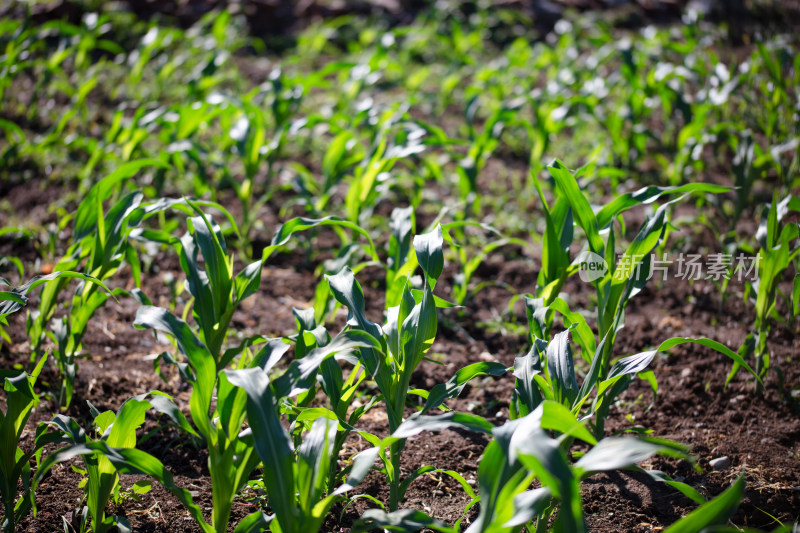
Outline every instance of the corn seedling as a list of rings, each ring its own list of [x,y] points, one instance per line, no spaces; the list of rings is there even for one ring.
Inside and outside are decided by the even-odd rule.
[[[284,88],[285,79],[278,69],[270,75],[271,90],[258,95],[262,100],[271,95],[274,127],[272,131],[268,130],[267,119],[263,110],[264,103],[257,98],[251,102],[247,101],[240,104],[240,116],[229,132],[237,153],[241,160],[245,175],[243,181],[227,174],[225,181],[233,186],[242,207],[242,234],[245,244],[249,244],[249,237],[259,209],[266,203],[276,190],[273,185],[276,161],[290,126],[288,120],[290,115],[297,107],[302,96],[302,90],[297,89]],[[265,164],[266,178],[263,184],[255,182]],[[227,167],[222,171],[228,173]]]
[[[302,443],[295,451],[288,431],[281,425],[279,403],[266,372],[259,367],[245,370],[227,371],[229,381],[247,392],[247,416],[254,439],[255,448],[262,461],[264,469],[263,479],[273,516],[259,518],[265,523],[270,523],[270,531],[289,533],[318,532],[330,508],[340,496],[360,483],[369,471],[377,456],[378,449],[371,448],[356,456],[353,460],[346,483],[335,489],[329,488],[329,471],[339,457],[335,454],[338,422],[323,416],[314,420]],[[315,360],[318,354],[308,353],[309,360]],[[276,388],[281,389],[282,385],[279,381]]]
[[[423,268],[424,284],[422,291],[413,292],[409,280],[405,285],[399,305],[387,309],[387,324],[383,327],[369,320],[365,314],[365,305],[363,293],[351,270],[346,268],[336,275],[327,277],[333,296],[349,310],[348,326],[352,328],[364,331],[380,341],[380,349],[364,348],[359,351],[362,364],[375,381],[383,397],[389,420],[389,428],[392,433],[402,424],[411,375],[419,364],[434,341],[437,327],[436,305],[433,290],[443,268],[442,235],[441,227],[437,227],[433,232],[415,236],[413,243],[418,264]],[[400,455],[405,444],[402,440],[391,445],[390,456],[386,466],[390,484],[390,510],[396,510],[403,496],[402,484],[399,475]]]
[[[598,442],[584,426],[561,405],[546,400],[525,417],[495,427],[474,415],[459,414],[409,418],[394,435],[411,436],[426,430],[439,430],[451,427],[459,427],[491,434],[493,439],[485,450],[478,470],[479,498],[473,494],[473,503],[480,502],[480,513],[467,532],[517,532],[526,527],[528,531],[586,531],[581,500],[580,481],[596,473],[630,467],[657,453],[683,458],[688,457],[684,447],[668,441],[634,438],[607,438]],[[413,531],[421,527],[448,533],[460,531],[460,521],[451,527],[418,511],[405,510],[388,513],[382,510],[368,510],[354,526],[354,531],[366,531],[378,528],[385,528],[394,531]],[[574,464],[570,463],[567,454],[571,441],[576,438],[594,446]],[[690,487],[675,483],[688,493],[696,495]],[[529,488],[534,480],[539,480],[541,488]],[[550,431],[556,432],[557,438],[550,437]]]
[[[200,517],[199,522],[204,531],[225,532],[229,521],[233,498],[246,483],[251,472],[257,467],[259,454],[255,454],[252,434],[242,429],[246,413],[246,392],[235,386],[229,379],[218,358],[184,321],[164,309],[151,306],[142,306],[137,314],[135,325],[140,328],[151,328],[172,335],[187,361],[184,373],[192,387],[190,410],[196,431],[187,426],[188,433],[201,436],[208,448],[213,500],[212,524],[206,524]],[[313,350],[301,359],[294,361],[276,383],[278,399],[305,392],[313,383],[319,366],[326,358],[338,353],[373,344],[363,341],[367,337],[359,332],[351,332],[339,336],[325,346]],[[269,372],[290,347],[278,340],[269,342],[251,359],[240,358],[237,369],[251,368],[252,372]],[[242,350],[230,350],[225,353],[235,355]],[[260,521],[260,514],[247,520]],[[233,372],[230,376],[240,375]]]
[[[199,327],[200,338],[213,355],[218,370],[224,368],[231,360],[223,352],[223,346],[229,331],[229,325],[234,313],[242,301],[256,293],[260,284],[262,261],[258,260],[247,265],[235,276],[233,270],[234,256],[228,255],[225,239],[220,228],[209,215],[203,213],[195,202],[186,200],[196,216],[187,219],[188,231],[179,239],[159,230],[145,230],[140,236],[148,239],[173,245],[179,254],[181,267],[186,275],[186,285],[192,297],[191,305],[192,315]]]
[[[37,471],[35,483],[40,482],[44,475],[57,463],[78,455],[83,459],[86,477],[83,482],[85,509],[77,514],[82,517],[80,532],[91,530],[96,533],[109,531],[118,526],[129,530],[130,526],[124,517],[106,515],[105,510],[111,498],[120,499],[119,473],[107,456],[93,448],[85,452],[85,445],[101,443],[113,449],[134,449],[137,443],[136,430],[143,424],[147,410],[155,408],[171,417],[175,423],[184,426],[189,426],[180,411],[170,398],[162,393],[155,392],[138,396],[127,400],[116,413],[112,411],[99,412],[89,403],[93,418],[93,431],[98,437],[93,440],[75,420],[60,414],[47,424],[52,431],[46,435],[48,441],[68,443],[67,447],[56,451],[46,457]],[[139,492],[146,491],[146,484],[139,484]]]
[[[4,513],[1,526],[5,533],[16,532],[16,525],[31,509],[34,495],[30,483],[31,477],[30,460],[45,443],[37,439],[34,448],[31,452],[25,452],[19,445],[22,434],[32,411],[39,402],[39,397],[32,388],[46,360],[43,356],[30,374],[15,370],[0,370],[5,396],[5,412],[0,412],[0,477],[0,494],[4,508]],[[17,487],[22,487],[21,495]]]
[[[308,405],[315,395],[316,387],[312,386],[309,390],[298,397],[298,402],[292,407],[298,412],[290,414],[290,419],[300,423],[299,427],[315,421],[321,417],[336,421],[339,425],[331,443],[331,457],[338,457],[347,438],[362,416],[374,406],[378,399],[374,397],[352,409],[355,400],[359,397],[358,392],[359,387],[367,376],[360,362],[354,357],[342,356],[324,360],[320,366],[318,376],[319,387],[326,394],[328,407],[313,407]],[[324,328],[316,325],[313,308],[305,310],[293,310],[300,329],[296,338],[295,357],[300,359],[317,347],[330,343],[330,336]],[[327,488],[329,494],[335,492],[340,476],[337,461],[329,461]],[[353,362],[353,367],[345,379],[339,360]]]
[[[130,265],[135,285],[140,285],[141,269],[136,250],[128,241],[133,230],[145,218],[169,208],[185,208],[185,200],[160,199],[153,202],[145,202],[142,193],[136,191],[126,194],[104,214],[103,205],[118,184],[146,166],[164,166],[160,162],[153,160],[141,160],[124,165],[95,185],[76,211],[72,244],[64,257],[55,264],[54,270],[67,271],[78,270],[83,265],[84,275],[101,281],[108,280],[126,264]],[[63,275],[42,291],[38,314],[27,319],[28,335],[32,342],[33,354],[38,354],[46,335],[55,341],[54,355],[61,373],[61,390],[58,403],[65,409],[70,405],[82,340],[89,322],[98,308],[104,305],[109,296],[116,297],[127,294],[123,288],[102,292],[97,283],[83,284],[78,287],[72,298],[67,315],[52,324],[50,332],[45,331],[57,310],[59,294],[66,288],[68,277]]]
[[[590,330],[579,314],[565,312],[565,318],[574,320],[565,331],[557,334],[549,342],[537,336],[537,332],[541,332],[543,310],[529,312],[533,344],[527,355],[515,359],[514,370],[516,385],[510,408],[511,419],[527,416],[546,400],[560,404],[582,420],[594,418],[593,429],[596,438],[604,437],[605,421],[614,402],[626,390],[637,376],[651,384],[654,400],[658,389],[655,374],[647,368],[658,352],[668,350],[682,343],[696,343],[713,349],[724,354],[756,376],[754,372],[739,354],[711,339],[673,338],[662,342],[656,349],[621,358],[615,362],[606,377],[599,375],[606,339],[602,339],[594,350],[589,369],[583,381],[579,387],[569,338],[574,331],[578,337],[585,335],[582,342],[584,354],[589,346],[595,345]],[[556,303],[565,304],[560,298]]]
[[[765,207],[756,237],[760,245],[756,261],[758,272],[757,280],[751,285],[755,294],[755,309],[756,313],[755,330],[755,369],[758,376],[764,378],[770,367],[770,360],[767,342],[772,320],[780,319],[776,309],[779,283],[783,278],[785,272],[792,264],[800,249],[796,242],[800,233],[800,227],[795,221],[781,225],[782,220],[789,211],[800,212],[800,199],[790,195],[781,200],[776,192],[769,207]],[[796,277],[789,307],[792,312],[798,308],[798,285]],[[734,366],[729,379],[737,372],[739,366]]]
[[[679,201],[681,197],[662,205],[645,221],[634,239],[621,257],[616,258],[614,220],[627,210],[637,205],[653,202],[664,194],[715,193],[728,191],[726,187],[701,183],[691,184],[675,187],[648,187],[619,196],[595,213],[585,192],[581,189],[575,177],[561,162],[557,161],[548,169],[555,181],[557,194],[565,199],[571,209],[575,223],[583,230],[593,260],[605,261],[605,271],[591,282],[595,287],[597,311],[596,315],[598,338],[603,340],[603,352],[598,375],[600,379],[606,379],[610,367],[616,333],[624,323],[624,311],[628,301],[642,290],[650,276],[651,254],[662,241],[668,225],[667,215],[670,204]],[[565,251],[569,233],[562,228],[546,233],[549,254],[554,250]],[[549,284],[559,287],[560,277],[553,279],[546,277],[545,296],[554,298],[553,289],[547,290]],[[564,255],[556,252],[554,261],[564,261]],[[566,217],[551,220],[567,224],[570,220]],[[580,264],[574,264],[571,271],[576,272]],[[601,232],[608,232],[606,240],[601,236]]]

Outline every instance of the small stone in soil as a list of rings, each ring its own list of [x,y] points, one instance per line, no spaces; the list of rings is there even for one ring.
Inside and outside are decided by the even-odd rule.
[[[708,462],[712,469],[717,470],[723,470],[729,467],[732,464],[728,456],[723,456],[712,460]]]

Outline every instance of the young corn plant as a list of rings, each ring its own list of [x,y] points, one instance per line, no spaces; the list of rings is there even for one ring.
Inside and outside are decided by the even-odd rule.
[[[281,422],[280,395],[286,391],[280,378],[272,382],[262,367],[226,371],[229,381],[247,392],[247,417],[254,440],[255,449],[263,464],[263,481],[272,515],[258,518],[262,527],[268,524],[271,531],[286,533],[314,533],[319,531],[332,505],[346,492],[358,485],[368,473],[379,452],[374,448],[367,449],[353,459],[346,482],[335,488],[330,488],[329,471],[335,466],[338,456],[337,439],[338,421],[322,416],[308,422],[310,426],[302,442],[295,450],[291,437]],[[317,354],[310,352],[305,356],[316,361]],[[328,356],[323,363],[333,360]]]
[[[188,376],[192,391],[190,402],[191,419],[196,430],[187,427],[189,433],[201,436],[208,448],[213,501],[212,524],[205,523],[202,518],[195,517],[204,531],[221,533],[227,530],[234,497],[246,483],[265,451],[256,452],[257,447],[270,444],[275,435],[260,443],[254,443],[254,431],[242,428],[247,414],[247,394],[240,386],[248,379],[261,379],[241,377],[264,374],[264,379],[290,347],[279,339],[267,342],[252,358],[242,357],[233,371],[218,369],[216,359],[203,342],[195,335],[187,324],[164,309],[144,305],[139,311],[134,325],[140,328],[150,328],[172,335],[187,360],[184,374]],[[374,346],[374,341],[361,332],[344,332],[326,345],[312,350],[301,359],[296,359],[280,377],[273,382],[274,392],[270,398],[282,399],[302,393],[313,385],[320,364],[329,357],[367,346]],[[248,531],[260,524],[264,518],[260,511],[244,519]],[[272,404],[260,404],[261,409],[275,409]],[[288,483],[287,478],[280,476],[276,483]],[[260,420],[250,419],[250,427],[259,424]],[[265,416],[255,411],[252,416]],[[322,473],[327,481],[327,470]],[[276,430],[273,423],[269,428]]]
[[[170,208],[186,209],[186,200],[160,199],[153,201],[144,201],[143,193],[136,191],[125,194],[104,213],[103,205],[112,195],[122,181],[129,178],[146,166],[164,167],[164,163],[154,160],[141,160],[125,164],[94,185],[81,203],[75,215],[72,243],[66,254],[53,268],[58,271],[70,271],[83,270],[83,279],[93,278],[102,282],[108,280],[126,265],[130,265],[134,282],[138,286],[141,281],[141,268],[136,249],[128,242],[131,235],[145,218]],[[55,341],[56,348],[53,352],[61,374],[61,387],[58,399],[59,405],[65,409],[70,405],[77,371],[77,361],[82,349],[82,340],[89,322],[97,310],[111,297],[125,296],[128,292],[120,288],[102,291],[97,283],[83,283],[77,288],[70,301],[67,314],[59,320],[54,321],[60,296],[72,276],[62,275],[42,291],[37,315],[28,315],[27,331],[32,347],[32,358],[40,354],[44,340],[48,337]]]
[[[373,407],[379,398],[375,397],[353,408],[354,401],[359,397],[358,390],[367,375],[357,357],[343,355],[327,359],[320,364],[318,376],[319,387],[326,395],[328,407],[312,407],[308,404],[314,399],[317,389],[314,385],[308,391],[298,396],[298,400],[290,411],[290,421],[298,422],[300,428],[321,418],[325,418],[338,422],[338,429],[331,442],[331,457],[338,457],[349,435],[363,415]],[[295,342],[295,358],[301,359],[314,349],[326,345],[330,342],[330,337],[325,328],[316,324],[314,308],[303,310],[293,310],[300,329]],[[328,494],[334,493],[341,477],[337,461],[330,461],[327,484]],[[353,367],[345,377],[340,361],[353,363]]]
[[[480,503],[480,513],[467,530],[471,533],[515,533],[523,531],[537,531],[578,532],[587,530],[581,499],[580,482],[597,473],[622,469],[633,469],[644,472],[678,490],[705,507],[709,505],[697,491],[685,484],[674,481],[660,472],[643,470],[635,465],[658,453],[688,460],[686,448],[676,443],[659,439],[611,437],[597,441],[585,425],[560,404],[545,400],[536,409],[525,416],[496,428],[472,415],[462,420],[446,415],[411,418],[399,428],[395,435],[414,435],[426,430],[439,430],[454,426],[491,434],[493,439],[485,449],[478,471],[479,498],[474,496],[468,508],[475,503]],[[390,512],[375,509],[366,511],[354,526],[353,531],[366,531],[383,528],[393,531],[415,531],[422,527],[449,533],[460,531],[460,520],[453,526],[440,522],[419,511],[405,510]],[[726,522],[741,498],[743,485],[740,479],[736,493],[739,498],[723,498],[727,505],[724,516],[714,513],[717,509],[706,508],[696,523],[705,526]],[[588,452],[579,454],[576,462],[569,461],[570,446],[576,438],[592,446]],[[531,489],[531,485],[537,479],[541,487]]]
[[[751,284],[755,297],[755,309],[756,313],[755,332],[750,337],[754,337],[755,370],[758,376],[762,378],[766,375],[770,367],[770,357],[767,342],[772,320],[782,320],[776,308],[780,291],[778,285],[800,251],[800,243],[796,242],[800,234],[800,226],[795,221],[781,225],[784,217],[791,211],[800,213],[800,199],[791,195],[781,200],[776,190],[769,208],[765,207],[756,237],[760,246],[756,259],[758,279]],[[792,297],[789,303],[790,312],[796,312],[800,298],[800,283],[796,274]],[[738,371],[738,366],[734,366],[730,377]]]
[[[515,388],[510,407],[510,417],[514,419],[527,416],[546,401],[558,403],[582,420],[590,420],[595,437],[599,439],[604,436],[605,421],[614,402],[630,385],[637,376],[651,384],[655,401],[657,386],[655,375],[648,367],[658,352],[666,351],[679,344],[694,343],[708,347],[726,355],[754,375],[753,371],[740,355],[718,342],[703,338],[670,338],[654,349],[618,359],[604,378],[599,375],[606,339],[602,339],[595,348],[594,339],[582,316],[577,313],[565,315],[565,323],[574,320],[565,331],[557,334],[549,341],[538,336],[543,328],[543,313],[531,312],[529,318],[533,345],[526,355],[516,358],[514,364]],[[594,348],[589,369],[579,387],[569,335],[574,332],[585,354],[590,347]]]
[[[485,282],[473,288],[469,288],[472,277],[488,255],[497,249],[510,244],[525,246],[528,244],[520,239],[502,237],[497,230],[485,224],[466,221],[456,221],[441,225],[444,240],[452,246],[461,268],[455,278],[456,284],[453,288],[453,304],[449,303],[439,298],[435,299],[439,307],[464,305],[467,299],[492,282]],[[391,212],[390,225],[391,233],[387,250],[386,273],[386,307],[399,305],[403,289],[409,275],[419,266],[415,255],[411,253],[411,239],[415,226],[414,207],[410,206],[406,208],[396,208]],[[498,236],[498,238],[481,245],[477,252],[470,256],[467,245],[456,244],[456,239],[463,240],[467,238],[463,230],[468,227],[475,227]],[[443,211],[434,222],[437,223],[444,214]]]
[[[597,339],[604,339],[598,377],[604,380],[608,375],[617,331],[624,325],[624,310],[629,300],[641,292],[650,277],[651,254],[662,241],[668,226],[668,216],[670,204],[679,201],[682,196],[660,206],[643,224],[623,255],[617,258],[614,222],[622,213],[637,205],[653,202],[663,195],[684,195],[690,193],[718,193],[728,191],[726,187],[700,183],[690,184],[677,187],[646,187],[637,191],[620,195],[595,213],[586,193],[582,191],[576,177],[557,159],[548,169],[556,184],[555,193],[566,200],[575,222],[583,231],[588,244],[589,262],[604,262],[606,268],[590,281],[595,288],[596,298]],[[568,275],[578,271],[580,262],[567,267],[565,263],[570,232],[562,227],[546,232],[548,256],[547,274],[544,278],[543,297],[555,298],[554,290],[560,287],[562,271],[566,267]],[[551,215],[548,221],[570,224],[568,215],[555,217]],[[560,263],[551,269],[550,261]],[[607,233],[607,238],[603,240],[602,233]]]
[[[299,105],[301,94],[294,96],[295,91],[283,88],[284,79],[278,70],[271,78],[273,89],[273,131],[268,130],[268,122],[262,107],[263,103],[255,101],[241,102],[238,107],[241,115],[230,130],[230,136],[244,168],[244,179],[240,180],[228,175],[226,181],[234,187],[243,211],[242,236],[245,244],[249,245],[249,238],[259,210],[277,190],[273,186],[275,171],[275,165],[289,128],[288,113]],[[264,184],[260,184],[256,181],[265,165],[266,179]],[[228,172],[226,167],[223,172]]]
[[[146,230],[141,233],[141,238],[173,245],[179,254],[181,267],[186,276],[186,285],[192,297],[190,304],[193,317],[199,328],[199,337],[215,358],[217,370],[224,368],[236,354],[235,351],[223,353],[223,347],[229,331],[229,325],[235,311],[243,301],[257,292],[261,278],[262,260],[257,260],[244,267],[238,274],[234,275],[234,256],[228,254],[226,243],[220,227],[216,224],[211,216],[204,213],[194,201],[186,200],[196,216],[187,219],[188,231],[182,238],[176,238],[161,230]],[[184,315],[188,315],[188,310],[184,310]]]
[[[26,452],[20,448],[20,439],[33,410],[39,402],[39,397],[32,388],[42,368],[46,358],[42,357],[30,374],[16,370],[0,370],[0,376],[5,394],[5,412],[0,411],[0,486],[0,495],[4,509],[1,526],[4,533],[16,532],[16,526],[30,511],[33,500],[33,493],[30,483],[31,477],[30,460],[45,443],[37,438],[33,451]],[[20,495],[19,487],[23,488]]]
[[[374,132],[369,148],[365,155],[353,170],[353,176],[348,186],[345,199],[345,211],[347,220],[356,223],[362,223],[365,216],[370,215],[387,184],[390,174],[399,161],[407,162],[411,161],[410,156],[423,152],[429,144],[439,143],[440,139],[425,139],[425,130],[416,124],[406,120],[406,113],[394,108],[376,114]]]
[[[201,517],[197,520],[205,531],[226,531],[233,499],[258,464],[258,457],[253,453],[252,442],[240,436],[245,415],[245,397],[220,372],[247,350],[248,340],[240,346],[222,351],[232,314],[242,301],[256,292],[260,283],[262,260],[255,261],[233,277],[233,257],[227,255],[224,238],[219,227],[193,203],[188,202],[198,216],[188,219],[189,230],[180,240],[162,232],[144,231],[143,237],[171,244],[179,250],[181,266],[187,277],[187,285],[193,297],[192,311],[197,327],[197,333],[184,321],[167,310],[149,305],[142,306],[137,313],[135,327],[158,330],[173,336],[186,362],[179,363],[179,369],[192,388],[190,409],[193,426],[185,425],[186,432],[203,441],[208,448],[213,500],[212,524],[206,524]],[[238,365],[257,364],[274,354],[273,365],[289,347],[268,343],[251,362],[241,357]],[[177,361],[165,352],[159,359],[169,362]]]
[[[146,411],[153,408],[166,414],[178,425],[188,427],[188,422],[171,399],[159,391],[127,399],[116,413],[112,411],[99,412],[89,403],[93,418],[93,429],[98,438],[92,439],[82,427],[72,418],[59,414],[50,422],[46,424],[52,430],[46,436],[49,441],[68,444],[46,457],[36,472],[35,487],[55,464],[73,458],[76,450],[85,450],[85,445],[101,443],[109,448],[122,449],[136,448],[136,431],[144,423]],[[85,508],[77,514],[81,517],[80,532],[91,531],[101,533],[123,527],[130,531],[130,525],[125,517],[106,515],[105,511],[111,497],[118,498],[120,493],[119,473],[108,457],[98,450],[92,449],[80,455],[84,463],[86,477],[83,483]],[[138,490],[145,493],[148,485],[139,483]]]
[[[259,285],[262,259],[250,264],[236,276],[232,274],[233,258],[227,255],[220,229],[191,203],[198,216],[190,220],[190,230],[180,241],[166,235],[147,234],[142,236],[171,243],[178,248],[189,288],[194,298],[193,314],[197,327],[197,335],[188,324],[167,310],[147,305],[140,308],[134,326],[141,328],[150,328],[167,333],[174,337],[185,360],[179,368],[193,389],[189,407],[194,428],[189,427],[187,431],[203,440],[208,448],[213,500],[212,524],[198,520],[204,531],[226,531],[234,497],[244,485],[259,462],[259,455],[254,453],[253,434],[242,429],[246,414],[246,395],[244,390],[233,385],[224,371],[241,354],[235,367],[239,369],[258,369],[259,373],[269,372],[290,347],[279,340],[267,342],[253,357],[247,357],[250,341],[246,340],[242,345],[222,351],[225,337],[233,312],[239,303],[256,292]],[[363,342],[362,332],[348,332],[324,344],[317,342],[313,347],[301,330],[299,354],[303,356],[295,360],[276,382],[276,397],[282,400],[303,393],[314,385],[318,366],[334,354],[373,344]],[[337,224],[334,220],[312,221],[296,219],[283,225],[276,234],[272,245],[264,251],[263,260],[289,240],[293,232],[323,224]],[[244,519],[246,524],[259,524],[263,517],[259,514]],[[201,252],[203,269],[198,260]],[[163,355],[164,360],[174,360]]]
[[[435,340],[438,320],[433,290],[443,270],[442,231],[438,225],[433,232],[416,236],[413,241],[417,262],[423,271],[423,290],[412,290],[410,279],[405,283],[399,305],[387,308],[387,322],[383,327],[371,321],[366,317],[363,291],[349,268],[343,269],[339,274],[327,277],[332,292],[336,300],[349,310],[348,328],[364,331],[379,341],[380,348],[363,348],[359,351],[361,363],[377,384],[386,407],[390,432],[394,432],[402,424],[411,376]],[[391,444],[389,448],[389,458],[384,461],[390,485],[389,509],[396,510],[407,487],[400,477],[400,457],[405,441],[400,440]]]

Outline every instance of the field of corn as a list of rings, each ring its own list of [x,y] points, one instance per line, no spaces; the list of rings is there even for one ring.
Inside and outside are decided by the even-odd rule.
[[[670,2],[667,15],[624,2],[623,9],[569,10],[559,1],[530,11],[512,2],[437,2],[399,13],[387,1],[334,8],[316,1],[291,28],[252,25],[252,5],[231,3],[187,20],[166,9],[191,3],[71,1],[22,2],[0,9],[0,391],[0,513],[3,532],[246,532],[435,531],[439,532],[728,531],[800,531],[800,34],[776,1],[766,23],[755,11],[721,19],[700,9],[714,2]]]

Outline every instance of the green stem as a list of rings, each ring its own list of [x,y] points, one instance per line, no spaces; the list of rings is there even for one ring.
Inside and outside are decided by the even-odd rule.
[[[402,499],[400,492],[400,486],[402,481],[400,477],[400,454],[406,442],[400,441],[391,444],[389,449],[390,453],[390,459],[393,475],[390,481],[390,488],[389,511],[396,511]],[[402,422],[402,415],[405,402],[405,396],[393,405],[387,402],[387,411],[390,434],[393,434]],[[401,390],[408,390],[407,384],[406,388]]]
[[[400,452],[402,448],[402,442],[396,442],[390,445],[390,461],[394,475],[392,480],[390,480],[390,487],[389,510],[391,512],[396,511],[402,499],[400,492],[401,479],[400,478]]]
[[[224,462],[224,451],[216,450],[214,446],[209,444],[209,468],[212,480],[212,523],[214,530],[218,533],[226,533],[231,512],[233,493],[233,488],[228,478],[224,474],[224,465],[218,463]]]
[[[768,359],[769,355],[767,350],[767,346],[766,342],[768,334],[768,328],[762,327],[758,327],[758,337],[755,352],[755,372],[759,377],[764,378],[769,367]],[[756,384],[756,388],[759,393],[763,392],[763,385],[757,382]]]
[[[598,441],[604,438],[604,431],[605,421],[608,416],[609,412],[609,408],[607,402],[603,401],[595,413],[595,427],[594,436]]]
[[[5,513],[5,518],[2,524],[4,533],[12,533],[16,530],[15,517],[15,507],[13,497],[16,491],[16,486],[12,491],[7,487],[3,494],[4,498],[3,498]]]
[[[330,462],[327,489],[328,494],[331,494],[335,489],[339,470],[338,469],[338,457],[342,447],[350,431],[342,431],[337,433],[336,437],[334,441],[333,451]]]

